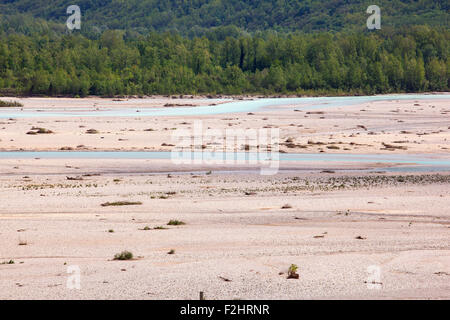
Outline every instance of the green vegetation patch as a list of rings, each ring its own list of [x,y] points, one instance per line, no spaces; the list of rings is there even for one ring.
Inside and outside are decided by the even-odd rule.
[[[186,223],[182,221],[176,220],[170,220],[167,225],[174,226],[176,226],[185,225]]]
[[[129,260],[133,259],[133,253],[129,251],[122,251],[122,252],[117,254],[114,256],[114,260]]]

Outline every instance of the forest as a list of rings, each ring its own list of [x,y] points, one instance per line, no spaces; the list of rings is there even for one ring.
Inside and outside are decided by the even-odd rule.
[[[31,36],[17,33],[0,32],[0,94],[5,95],[65,95],[78,96],[97,95],[102,96],[168,94],[345,94],[370,94],[400,92],[449,91],[450,58],[449,54],[450,32],[445,28],[433,28],[425,25],[405,28],[383,29],[375,32],[294,34],[281,35],[266,33],[226,38],[218,41],[215,36],[190,39],[175,33],[150,33],[144,36],[127,37],[124,31],[106,30],[96,39],[90,39],[79,33],[67,34],[43,34]]]
[[[8,17],[22,15],[21,20],[27,17],[39,18],[50,22],[64,24],[67,18],[66,7],[75,4],[81,8],[83,33],[92,35],[110,29],[131,30],[143,34],[154,31],[158,32],[171,31],[190,37],[201,36],[215,28],[233,26],[245,32],[250,32],[270,30],[284,33],[300,31],[306,32],[364,31],[367,17],[367,6],[375,4],[381,8],[383,26],[392,27],[411,25],[423,25],[449,27],[450,2],[446,0],[294,0],[76,0],[0,0],[0,13]]]
[[[400,92],[449,91],[450,66],[449,49],[449,2],[436,0],[378,0],[382,12],[382,30],[366,30],[367,6],[372,1],[360,0],[335,0],[331,1],[301,0],[78,0],[82,15],[81,30],[69,31],[66,26],[68,0],[0,0],[0,95],[59,95],[78,96],[97,95],[102,96],[168,94],[254,94],[277,95],[281,94],[312,95],[370,94]]]

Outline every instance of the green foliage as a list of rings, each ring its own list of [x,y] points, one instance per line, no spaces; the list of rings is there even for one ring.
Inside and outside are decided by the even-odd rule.
[[[185,225],[185,222],[177,220],[170,220],[167,225],[174,226]]]
[[[273,30],[279,32],[303,30],[303,32],[322,31],[362,30],[366,27],[367,9],[368,5],[377,4],[382,9],[382,26],[398,26],[424,24],[448,27],[448,17],[449,7],[448,2],[440,0],[377,0],[374,4],[373,0],[338,0],[330,1],[308,0],[188,0],[179,1],[170,0],[105,0],[99,1],[79,0],[75,3],[81,7],[83,32],[93,35],[106,29],[115,29],[130,30],[144,34],[149,31],[178,31],[191,36],[201,36],[207,34],[219,38],[244,30],[252,32],[266,30]],[[16,0],[0,1],[0,12],[12,18],[8,18],[5,27],[14,28],[26,32],[36,28],[30,19],[17,18],[17,13],[47,20],[39,24],[39,30],[57,30],[55,23],[65,23],[68,16],[65,11],[69,5],[74,4],[72,0]]]
[[[289,274],[293,274],[297,272],[298,268],[298,266],[294,264],[290,264],[292,265],[290,266],[288,272]]]
[[[132,253],[128,251],[122,251],[122,252],[117,254],[114,256],[114,260],[129,260],[133,259],[133,253]]]
[[[298,273],[297,275],[298,266],[294,264],[291,264],[291,265],[288,270],[288,279],[298,279],[299,277]]]
[[[399,92],[449,91],[450,60],[449,55],[450,31],[445,28],[433,28],[425,25],[398,29],[384,28],[375,32],[296,34],[281,35],[260,34],[210,39],[206,37],[189,39],[174,33],[153,33],[128,39],[123,31],[107,30],[94,40],[77,33],[61,35],[43,34],[30,36],[12,33],[0,33],[0,94],[48,95],[97,96],[168,94],[242,94],[247,93],[270,94],[369,94]]]

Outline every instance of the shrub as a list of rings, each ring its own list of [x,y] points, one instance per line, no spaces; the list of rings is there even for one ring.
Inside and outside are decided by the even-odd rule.
[[[128,251],[122,251],[122,252],[117,254],[114,256],[114,260],[129,260],[133,259],[133,253],[132,253]]]
[[[166,224],[172,226],[185,225],[185,222],[177,220],[170,220],[168,224]]]
[[[291,264],[291,265],[288,270],[288,279],[298,279],[299,277],[298,273],[297,275],[298,266],[294,264]]]

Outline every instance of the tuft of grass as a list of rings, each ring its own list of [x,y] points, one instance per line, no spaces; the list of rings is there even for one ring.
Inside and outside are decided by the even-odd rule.
[[[288,272],[289,274],[294,273],[296,273],[298,269],[298,266],[294,264],[290,264],[292,265],[290,266]]]
[[[185,225],[186,223],[182,221],[176,220],[170,220],[167,225],[174,226]]]
[[[13,101],[6,101],[0,100],[0,107],[23,107],[23,104],[19,103],[21,102]]]
[[[291,264],[291,265],[288,270],[288,277],[286,278],[291,279],[298,279],[299,277],[298,273],[297,275],[298,266],[294,264]]]
[[[114,260],[129,260],[133,259],[133,253],[132,253],[128,251],[122,251],[122,252],[117,254],[114,256]]]
[[[290,209],[293,207],[289,204],[284,204],[286,205],[283,205],[281,209]]]
[[[109,229],[108,232],[109,233],[113,233],[116,232],[112,229]]]
[[[170,255],[176,254],[175,253],[175,251],[176,250],[172,249],[167,253]]]
[[[158,226],[153,229],[155,230],[165,230],[168,229],[162,226]]]
[[[21,240],[19,242],[19,246],[24,246],[28,245],[27,241]]]
[[[1,263],[0,264],[4,265],[8,265],[15,264],[14,260],[8,260],[10,261],[5,261]]]
[[[123,201],[119,201],[117,202],[108,202],[101,204],[102,207],[115,206],[121,206],[138,205],[142,205],[142,202],[135,202]]]

